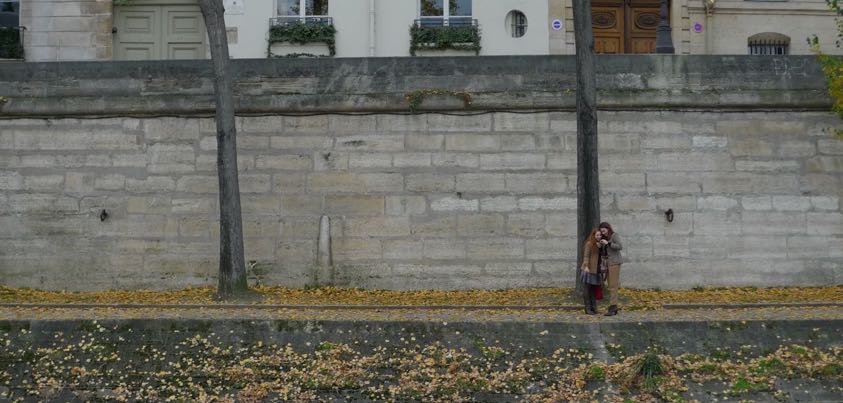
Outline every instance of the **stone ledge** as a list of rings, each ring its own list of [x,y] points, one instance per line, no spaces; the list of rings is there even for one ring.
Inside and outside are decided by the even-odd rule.
[[[416,90],[436,88],[468,92],[473,96],[470,111],[521,110],[574,110],[576,81],[573,56],[486,56],[449,58],[356,58],[300,60],[264,59],[240,59],[232,61],[238,114],[328,113],[333,112],[409,112],[406,94]],[[598,88],[600,109],[799,110],[828,110],[831,105],[824,76],[813,56],[754,57],[736,56],[618,55],[598,57]],[[209,61],[159,61],[153,62],[0,63],[0,96],[9,97],[9,102],[0,109],[0,117],[47,116],[130,116],[211,114],[213,110],[211,70]],[[466,112],[462,104],[447,96],[435,96],[424,100],[419,109],[424,111]]]
[[[126,340],[123,345],[134,345],[154,340],[159,347],[168,348],[189,337],[215,335],[222,343],[258,343],[284,345],[289,344],[298,349],[312,348],[322,342],[347,343],[366,349],[381,346],[403,347],[402,337],[408,341],[415,337],[413,344],[427,344],[437,342],[452,348],[476,349],[476,340],[485,339],[513,349],[515,353],[523,353],[527,348],[548,354],[559,348],[577,348],[608,358],[607,345],[620,345],[629,353],[638,353],[654,345],[661,346],[668,354],[707,353],[715,347],[726,349],[750,345],[760,351],[795,343],[821,348],[839,346],[843,329],[843,319],[787,320],[765,319],[749,321],[723,320],[661,321],[607,321],[598,323],[572,318],[567,321],[540,321],[520,320],[516,317],[508,320],[457,321],[450,318],[443,321],[408,318],[402,320],[301,320],[287,319],[265,320],[240,320],[230,319],[214,320],[157,318],[153,319],[49,320],[0,320],[0,328],[17,340],[29,339],[35,347],[45,347],[54,342],[53,334],[85,334],[93,326],[102,326],[112,335],[120,335]]]
[[[72,303],[0,303],[0,308],[53,309],[96,309],[100,308],[115,309],[170,309],[181,310],[185,309],[216,310],[238,309],[259,310],[332,310],[336,311],[379,310],[401,311],[418,310],[422,311],[441,310],[475,311],[486,310],[537,311],[541,310],[564,311],[577,311],[582,309],[581,305],[463,305],[456,304],[444,305],[356,305],[349,304],[341,305],[328,305],[320,304],[308,305],[228,303],[210,304],[159,304],[137,303],[118,304]],[[662,304],[661,308],[674,310],[778,308],[843,307],[843,302],[812,303],[808,302],[786,303],[763,302],[757,303],[717,304],[713,303],[672,303]]]

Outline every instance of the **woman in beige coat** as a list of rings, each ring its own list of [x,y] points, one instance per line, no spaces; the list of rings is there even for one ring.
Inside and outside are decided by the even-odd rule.
[[[601,222],[598,227],[603,236],[599,242],[608,250],[608,270],[607,279],[610,304],[606,316],[612,316],[618,314],[618,303],[619,277],[620,269],[623,259],[621,251],[623,248],[620,237],[608,222]]]

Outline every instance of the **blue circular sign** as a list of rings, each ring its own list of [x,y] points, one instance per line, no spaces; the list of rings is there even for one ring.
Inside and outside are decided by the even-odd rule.
[[[554,19],[556,20],[553,20],[551,25],[554,30],[560,30],[562,27],[562,21],[558,19]]]

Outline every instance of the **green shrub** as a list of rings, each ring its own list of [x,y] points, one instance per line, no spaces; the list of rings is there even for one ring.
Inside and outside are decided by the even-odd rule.
[[[828,93],[832,97],[833,101],[832,111],[838,114],[839,117],[843,118],[843,61],[838,57],[833,57],[822,52],[817,35],[814,35],[808,39],[812,52],[816,54],[822,70],[828,81]],[[839,0],[825,0],[829,8],[837,14],[836,24],[838,31],[838,40],[835,45],[840,48],[843,37],[843,19],[838,18],[843,16],[843,9]],[[843,137],[843,130],[838,129],[834,130],[839,137]]]
[[[295,24],[276,26],[270,27],[267,49],[267,53],[268,57],[286,57],[289,55],[276,55],[272,53],[271,48],[273,44],[284,42],[296,44],[321,43],[325,43],[328,47],[330,57],[336,54],[335,42],[336,44],[336,29],[333,24],[309,23],[295,23]],[[293,54],[296,55],[306,55],[304,54]]]
[[[411,42],[410,47],[410,54],[414,56],[418,50],[441,50],[448,49],[473,51],[478,55],[481,48],[480,43],[481,36],[479,27],[475,25],[467,26],[437,26],[433,27],[413,25],[410,29]]]

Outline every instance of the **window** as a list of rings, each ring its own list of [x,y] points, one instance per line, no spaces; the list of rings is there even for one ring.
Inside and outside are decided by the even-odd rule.
[[[332,24],[332,20],[328,15],[328,0],[276,0],[276,18],[270,19],[270,26],[287,26],[300,23],[313,24]]]
[[[420,24],[423,26],[468,26],[472,25],[472,0],[420,0]]]
[[[787,55],[789,52],[790,37],[782,34],[770,32],[766,32],[753,35],[748,38],[748,50],[750,55]]]
[[[7,27],[18,27],[19,23],[20,5],[19,0],[0,0],[0,26]]]
[[[277,0],[276,15],[280,17],[285,16],[311,17],[312,16],[328,16],[328,0]]]
[[[519,38],[524,36],[526,32],[527,26],[527,19],[524,13],[517,10],[512,10],[507,14],[505,24],[506,24],[507,32],[514,38]]]
[[[19,0],[0,0],[0,59],[23,59],[23,27],[20,27],[20,4]]]

